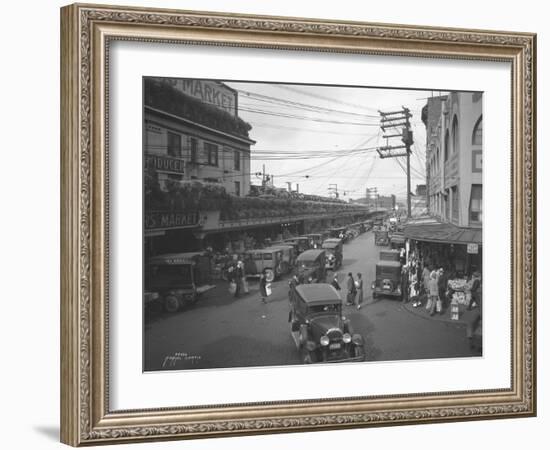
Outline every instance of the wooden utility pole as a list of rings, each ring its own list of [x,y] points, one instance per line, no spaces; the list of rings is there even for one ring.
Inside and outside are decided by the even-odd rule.
[[[407,166],[406,170],[407,180],[407,217],[411,218],[411,189],[410,162],[411,146],[413,143],[413,134],[410,128],[410,118],[413,116],[408,108],[402,106],[402,110],[387,112],[378,111],[381,117],[380,123],[380,127],[385,134],[386,129],[397,129],[401,128],[401,133],[383,135],[386,140],[386,145],[377,149],[378,153],[381,159],[406,156],[407,160]],[[400,137],[403,145],[389,145],[389,139]]]

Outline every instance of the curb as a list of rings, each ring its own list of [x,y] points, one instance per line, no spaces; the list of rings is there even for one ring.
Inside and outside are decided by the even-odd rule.
[[[466,326],[471,320],[476,312],[476,310],[468,311],[464,305],[459,305],[459,320],[453,320],[449,318],[449,308],[441,315],[437,313],[431,317],[429,313],[425,308],[425,306],[413,307],[409,301],[408,303],[402,303],[403,309],[416,316],[424,318],[424,319],[458,325],[462,325]]]

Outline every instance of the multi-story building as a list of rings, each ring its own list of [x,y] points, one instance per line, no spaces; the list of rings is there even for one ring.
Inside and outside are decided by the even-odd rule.
[[[462,227],[481,228],[482,224],[482,93],[460,93],[454,92],[446,96],[428,99],[426,119],[427,135],[426,170],[428,187],[427,191],[429,212],[443,221]]]
[[[481,269],[482,257],[482,93],[462,92],[452,92],[447,95],[429,98],[427,104],[423,109],[422,118],[427,130],[426,155],[426,193],[428,214],[432,217],[410,223],[406,230],[407,237],[419,243],[433,264],[449,265],[458,272],[470,272],[476,269]]]
[[[250,188],[250,146],[255,143],[249,136],[250,126],[238,117],[238,96],[237,92],[221,82],[195,79],[148,78],[144,79],[144,124],[145,168],[156,171],[161,188],[165,190],[168,180],[195,180],[222,185],[228,193],[238,196],[246,195]]]

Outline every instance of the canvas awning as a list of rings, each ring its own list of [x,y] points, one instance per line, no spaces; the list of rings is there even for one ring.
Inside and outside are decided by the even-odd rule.
[[[465,245],[470,244],[482,244],[482,228],[461,227],[448,223],[444,223],[433,220],[425,220],[414,223],[410,223],[405,226],[404,233],[406,238],[413,239],[419,241],[442,243],[459,244]]]

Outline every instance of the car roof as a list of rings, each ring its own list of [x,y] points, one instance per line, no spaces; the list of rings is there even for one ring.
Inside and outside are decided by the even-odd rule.
[[[268,247],[260,249],[255,249],[247,250],[245,253],[249,254],[254,253],[270,253],[276,251],[280,251],[281,249],[276,246],[272,247]]]
[[[302,253],[298,256],[297,261],[309,260],[313,260],[317,259],[320,254],[325,252],[324,251],[324,250],[317,249],[313,250],[307,250]]]
[[[396,261],[391,261],[381,260],[376,263],[377,266],[383,266],[390,267],[401,268],[401,266],[400,262]]]
[[[310,284],[301,284],[296,286],[296,290],[300,297],[308,304],[323,303],[331,302],[332,303],[341,303],[342,301],[335,288],[329,284],[323,283],[314,283]]]
[[[338,238],[328,238],[324,240],[323,243],[333,242],[336,243],[342,243],[342,239]]]
[[[337,248],[337,247],[342,244],[339,242],[328,242],[326,241],[322,243],[322,248]]]

